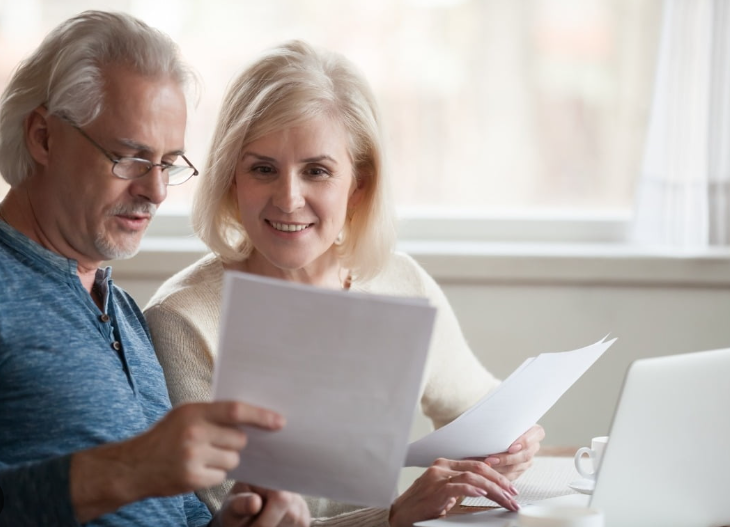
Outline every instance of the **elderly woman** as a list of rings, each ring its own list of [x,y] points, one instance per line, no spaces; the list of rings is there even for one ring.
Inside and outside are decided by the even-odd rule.
[[[222,280],[225,270],[233,270],[336,289],[392,295],[427,297],[438,309],[421,401],[422,410],[437,428],[456,418],[499,383],[482,367],[467,345],[449,303],[433,279],[412,258],[394,251],[394,217],[389,199],[376,104],[368,85],[348,61],[338,54],[315,50],[301,42],[292,42],[268,52],[233,81],[223,103],[204,174],[193,207],[194,229],[213,252],[166,282],[147,305],[146,314],[173,403],[209,399],[218,337]],[[338,525],[406,525],[441,515],[455,504],[458,496],[487,496],[514,511],[516,488],[510,483],[529,466],[545,433],[537,425],[526,432],[507,451],[476,460],[439,460],[386,510],[362,509],[330,501],[307,499],[313,516],[320,517],[319,523]],[[218,508],[226,485],[200,493],[210,508]]]

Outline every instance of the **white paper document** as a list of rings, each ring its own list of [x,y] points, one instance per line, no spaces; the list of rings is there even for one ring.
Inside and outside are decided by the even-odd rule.
[[[423,299],[411,299],[329,290],[229,271],[225,276],[218,356],[214,371],[213,400],[238,400],[277,411],[286,417],[285,429],[274,433],[246,428],[250,440],[241,454],[240,465],[228,475],[232,478],[263,487],[285,490],[366,506],[389,507],[396,493],[398,476],[404,462],[411,423],[417,401],[436,311]]]
[[[506,451],[517,438],[540,419],[553,405],[616,340],[605,341],[605,338],[595,344],[575,351],[541,354],[536,357],[528,359],[494,390],[452,422],[409,445],[406,466],[428,467],[439,457],[454,459],[487,455]]]

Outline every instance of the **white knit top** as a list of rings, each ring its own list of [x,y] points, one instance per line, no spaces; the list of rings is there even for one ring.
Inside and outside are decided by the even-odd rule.
[[[164,282],[144,309],[157,354],[164,370],[172,405],[184,402],[210,400],[214,360],[217,354],[218,330],[224,267],[215,255],[208,255]],[[478,361],[467,344],[454,313],[442,291],[432,278],[410,256],[396,252],[383,271],[373,280],[361,284],[355,281],[350,288],[354,291],[413,297],[426,297],[438,310],[422,388],[421,409],[437,428],[453,420],[499,383]],[[312,525],[374,527],[388,525],[388,510],[365,509],[324,499],[305,497],[314,520]],[[217,510],[233,482],[226,483],[197,493],[212,510]]]

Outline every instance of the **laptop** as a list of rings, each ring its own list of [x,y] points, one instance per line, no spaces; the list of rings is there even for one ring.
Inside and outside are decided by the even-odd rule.
[[[713,527],[730,525],[730,349],[724,349],[636,360],[629,368],[615,413],[608,442],[590,505],[604,512],[607,527],[626,527],[656,525],[667,527]]]
[[[709,527],[730,526],[730,349],[724,349],[636,360],[627,372],[594,491],[591,496],[571,495],[543,500],[540,504],[589,506],[602,510],[605,516],[605,527]],[[415,524],[433,527],[450,525],[473,524],[503,526],[506,519],[516,519],[517,514],[501,510],[454,516]]]

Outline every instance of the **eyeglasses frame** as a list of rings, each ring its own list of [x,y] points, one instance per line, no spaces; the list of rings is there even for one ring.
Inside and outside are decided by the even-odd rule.
[[[114,176],[120,179],[129,181],[141,178],[145,176],[155,167],[160,167],[163,171],[175,166],[181,166],[164,163],[154,163],[145,159],[128,156],[115,157],[86,133],[81,127],[67,119],[64,120],[100,151],[103,155],[114,164],[111,171]],[[121,176],[113,170],[121,161],[126,159],[144,163],[148,165],[150,169],[136,177],[130,178]],[[195,166],[184,155],[180,153],[180,157],[188,164],[188,167],[193,169],[193,173],[187,178],[180,182],[170,184],[168,178],[167,186],[178,186],[188,181],[193,177],[198,176],[199,172]]]

